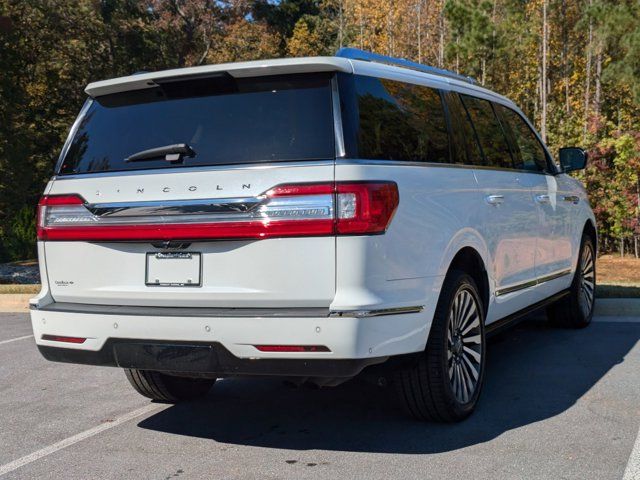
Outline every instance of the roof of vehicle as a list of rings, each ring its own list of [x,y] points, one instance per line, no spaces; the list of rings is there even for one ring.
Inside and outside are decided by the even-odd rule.
[[[482,96],[511,106],[515,106],[509,99],[472,82],[461,75],[427,66],[424,69],[432,69],[434,73],[408,67],[413,63],[399,59],[396,64],[382,62],[377,60],[393,58],[370,54],[373,60],[362,60],[360,56],[310,57],[261,60],[200,66],[137,74],[89,83],[85,90],[89,96],[94,97],[129,91],[156,87],[156,80],[199,78],[224,71],[236,78],[264,76],[271,75],[334,71],[372,76],[420,84]],[[367,53],[352,49],[347,49],[354,52]]]

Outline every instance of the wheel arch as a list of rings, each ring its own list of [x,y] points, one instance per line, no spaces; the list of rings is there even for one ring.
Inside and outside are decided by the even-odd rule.
[[[590,218],[585,223],[583,230],[583,235],[587,234],[592,238],[596,252],[596,256],[598,249],[598,238],[597,231],[596,227],[594,223]]]
[[[487,312],[489,303],[490,293],[489,278],[485,263],[479,252],[474,248],[470,246],[464,246],[455,255],[450,263],[447,274],[453,269],[462,270],[471,276],[477,284],[483,303],[485,319]]]

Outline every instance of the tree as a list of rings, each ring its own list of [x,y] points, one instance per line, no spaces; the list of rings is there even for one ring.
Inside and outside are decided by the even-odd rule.
[[[431,64],[476,77],[482,84],[513,99],[544,133],[552,153],[561,146],[580,145],[590,149],[592,165],[584,175],[590,195],[594,195],[601,237],[607,248],[629,247],[640,236],[637,207],[640,190],[637,180],[640,126],[640,3],[633,0],[274,0],[0,0],[0,221],[0,261],[34,252],[34,242],[24,225],[34,220],[26,212],[32,212],[54,165],[69,128],[86,97],[82,91],[88,82],[148,70],[284,56],[331,55],[341,46],[351,46]]]

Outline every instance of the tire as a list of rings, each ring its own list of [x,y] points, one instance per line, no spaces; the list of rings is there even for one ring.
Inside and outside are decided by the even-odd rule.
[[[420,353],[415,363],[398,371],[395,378],[395,382],[401,401],[412,416],[420,420],[440,422],[455,422],[463,420],[471,414],[480,396],[484,376],[485,360],[484,307],[475,282],[472,277],[460,270],[451,270],[445,279],[437,305],[425,351]]]
[[[588,235],[583,235],[577,267],[570,289],[570,294],[548,307],[547,312],[548,319],[553,325],[565,328],[583,328],[589,325],[592,319],[595,300],[596,275],[595,250],[593,239]]]
[[[182,401],[195,399],[206,395],[217,379],[199,378],[191,378],[174,376],[154,371],[130,369],[125,369],[125,373],[127,378],[135,390],[142,395],[156,401],[175,403]]]

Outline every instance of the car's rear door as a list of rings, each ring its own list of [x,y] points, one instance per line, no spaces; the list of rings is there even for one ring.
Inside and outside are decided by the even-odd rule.
[[[535,285],[535,247],[539,220],[531,189],[526,180],[514,168],[511,150],[504,131],[491,102],[474,96],[453,94],[451,98],[452,109],[458,111],[462,123],[467,122],[472,126],[467,128],[473,148],[472,155],[482,159],[475,162],[475,174],[481,194],[479,199],[485,206],[478,222],[492,259],[492,265],[488,266],[493,283],[495,302],[488,320],[501,318],[528,305],[528,299],[515,294]]]
[[[549,158],[542,144],[524,118],[518,112],[503,106],[497,106],[500,116],[510,133],[516,148],[516,167],[522,171],[521,176],[526,176],[531,186],[540,221],[536,244],[536,277],[540,287],[537,295],[542,299],[567,286],[571,279],[570,275],[574,254],[573,244],[576,208],[578,197],[569,190],[565,181],[559,175],[555,175]],[[553,285],[559,285],[558,289]]]
[[[192,307],[328,307],[335,293],[334,191],[335,136],[331,72],[235,79],[227,74],[183,80],[157,81],[155,87],[96,97],[86,107],[61,158],[56,176],[42,204],[39,223],[39,235],[44,247],[51,293],[55,301],[93,304]],[[146,151],[159,148],[161,152],[155,156]]]

